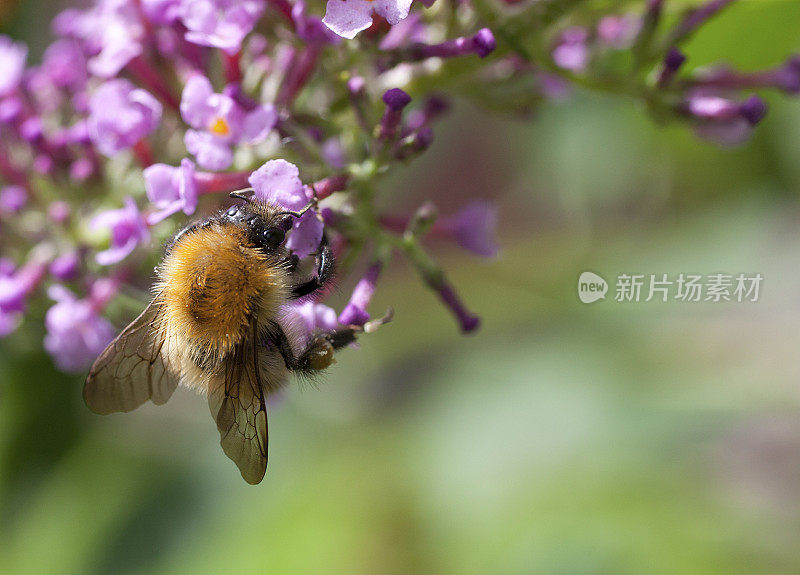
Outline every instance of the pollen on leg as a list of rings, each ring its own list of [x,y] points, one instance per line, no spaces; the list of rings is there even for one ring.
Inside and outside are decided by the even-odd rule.
[[[327,368],[335,362],[334,349],[330,342],[322,338],[313,348],[309,349],[307,357],[308,365],[312,370],[323,370]]]

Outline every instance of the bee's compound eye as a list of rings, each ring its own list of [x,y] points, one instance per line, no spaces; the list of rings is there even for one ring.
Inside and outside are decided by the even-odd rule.
[[[238,214],[239,210],[238,206],[234,205],[229,208],[228,209],[226,213],[228,216],[232,217]]]
[[[282,229],[275,227],[272,227],[265,229],[262,235],[265,244],[270,247],[274,248],[282,244],[285,238],[285,233]]]

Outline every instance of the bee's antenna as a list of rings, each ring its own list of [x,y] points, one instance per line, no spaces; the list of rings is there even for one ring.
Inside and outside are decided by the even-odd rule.
[[[281,214],[286,214],[294,217],[299,218],[306,213],[309,209],[313,208],[317,208],[318,201],[316,191],[312,185],[312,189],[314,192],[313,199],[305,206],[301,210],[297,211],[282,211]]]
[[[255,190],[252,188],[247,188],[243,189],[230,192],[229,197],[242,200],[245,202],[249,202],[251,198],[255,193]]]

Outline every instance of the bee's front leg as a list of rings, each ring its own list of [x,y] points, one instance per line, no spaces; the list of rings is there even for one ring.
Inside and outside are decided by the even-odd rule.
[[[291,294],[291,299],[297,299],[315,292],[329,281],[333,275],[334,269],[334,260],[332,251],[324,237],[319,252],[316,257],[317,271],[317,275],[310,280],[294,287]]]

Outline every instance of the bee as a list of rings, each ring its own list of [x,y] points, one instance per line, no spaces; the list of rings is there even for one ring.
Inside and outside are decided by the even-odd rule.
[[[222,450],[237,464],[243,478],[252,485],[262,481],[267,467],[268,433],[265,397],[286,385],[291,373],[310,377],[332,365],[335,351],[354,342],[359,332],[368,331],[390,319],[391,309],[385,317],[361,327],[352,326],[314,334],[298,342],[282,312],[283,304],[316,292],[332,278],[334,266],[333,255],[324,238],[315,257],[316,275],[303,278],[298,258],[284,246],[293,221],[315,205],[314,201],[297,213],[253,198],[251,189],[230,194],[243,202],[180,231],[168,246],[158,268],[151,304],[98,356],[89,373],[82,393],[88,408],[99,414],[131,411],[149,400],[158,405],[166,403],[179,384],[206,396],[220,434]]]

